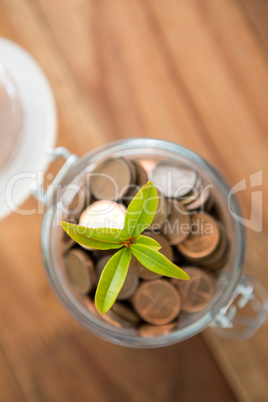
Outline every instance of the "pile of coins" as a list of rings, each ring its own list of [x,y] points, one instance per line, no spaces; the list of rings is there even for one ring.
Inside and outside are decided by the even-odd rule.
[[[143,160],[133,160],[125,158],[112,158],[100,163],[90,175],[88,183],[82,186],[73,197],[64,197],[69,210],[68,221],[89,227],[109,227],[124,228],[124,222],[127,206],[142,186],[151,179],[158,191],[158,208],[152,223],[144,234],[156,240],[162,247],[159,251],[189,274],[190,280],[186,281],[164,277],[147,269],[133,256],[130,265],[126,280],[112,308],[104,316],[99,313],[94,303],[94,297],[99,278],[107,262],[116,250],[100,251],[78,245],[63,232],[62,249],[66,277],[74,290],[85,298],[85,303],[90,313],[109,324],[119,328],[134,328],[141,337],[151,337],[164,335],[178,328],[180,317],[194,314],[206,308],[213,298],[218,272],[228,261],[228,239],[224,223],[219,220],[215,203],[210,187],[206,187],[196,171],[189,167],[167,160],[161,160],[154,163]]]

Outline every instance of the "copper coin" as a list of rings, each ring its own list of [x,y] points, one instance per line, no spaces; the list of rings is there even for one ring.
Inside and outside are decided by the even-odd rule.
[[[137,275],[134,271],[130,266],[124,283],[117,297],[117,300],[125,300],[131,297],[135,292],[139,284],[139,280]],[[109,256],[109,255],[102,258],[97,262],[96,267],[96,274],[98,279],[99,279],[104,268],[111,256],[112,255]]]
[[[135,324],[134,324],[130,321],[123,318],[116,313],[111,309],[109,311],[102,315],[101,313],[100,315],[103,320],[112,325],[116,327],[123,328],[131,328],[135,327]]]
[[[133,296],[138,287],[139,283],[139,281],[138,277],[134,271],[129,267],[128,273],[124,283],[117,297],[117,300],[126,300]]]
[[[220,237],[219,229],[216,222],[213,217],[205,213],[197,213],[191,216],[191,224],[190,226],[191,230],[189,235],[185,241],[177,245],[178,250],[186,257],[193,259],[206,257],[211,254],[215,250],[218,245]]]
[[[90,183],[92,192],[96,199],[112,200],[115,201],[122,197],[127,192],[132,180],[132,172],[128,162],[122,158],[115,158],[111,159],[108,159],[103,162],[97,166],[92,175]]]
[[[148,180],[148,178],[147,174],[145,170],[138,161],[134,160],[132,161],[136,169],[137,176],[136,183],[137,185],[141,187],[147,184]]]
[[[204,266],[204,267],[206,270],[215,272],[220,270],[228,263],[229,257],[229,249],[227,248],[226,252],[222,257],[221,259],[216,262],[215,263]]]
[[[93,300],[88,296],[87,298],[86,296],[85,303],[86,307],[92,315],[93,315],[98,318],[101,318],[101,315],[99,311],[98,311],[96,306]]]
[[[130,159],[126,159],[124,160],[128,163],[131,173],[131,183],[136,183],[137,181],[137,172],[136,167],[134,163],[135,162]]]
[[[97,308],[94,302],[88,297],[86,300],[86,306],[92,315],[96,316],[96,317],[112,326],[119,328],[132,328],[136,326],[131,322],[132,321],[126,320],[110,309],[107,313],[103,314],[100,313]]]
[[[146,233],[146,237],[147,236],[155,240],[160,244],[161,248],[159,251],[161,253],[165,256],[170,260],[173,261],[173,256],[174,258],[173,251],[173,250],[168,241],[166,237],[161,234],[153,233]]]
[[[141,320],[140,318],[129,305],[125,304],[126,303],[118,302],[116,301],[113,305],[111,309],[113,311],[119,316],[125,320],[130,322],[130,323],[134,325],[138,325],[139,324]]]
[[[89,256],[81,249],[72,249],[68,254],[65,259],[65,269],[66,275],[71,284],[76,291],[81,294],[85,294],[89,292],[93,289],[95,282],[93,263]]]
[[[205,265],[204,268],[210,271],[217,271],[221,269],[228,263],[230,256],[230,252],[228,240],[227,238],[227,245],[226,249],[224,253],[220,259],[213,263],[210,262],[209,265]]]
[[[91,228],[96,228],[105,227],[123,229],[126,212],[126,208],[123,206],[115,202],[107,200],[103,200],[101,201],[97,201],[88,206],[82,213],[79,221],[79,225]]]
[[[182,197],[189,193],[194,187],[197,179],[197,175],[195,171],[189,167],[182,165],[176,163],[169,160],[162,160],[156,165],[151,174],[152,180],[153,182],[160,190],[166,197],[177,198]]]
[[[130,264],[134,272],[141,278],[147,280],[155,280],[161,278],[162,275],[156,273],[146,268],[133,256]],[[162,248],[158,251],[161,253],[166,256],[169,260],[173,261],[173,251],[169,244],[169,243],[165,237],[159,234],[147,233],[146,234],[147,236],[154,239],[155,240],[160,244]]]
[[[168,324],[162,325],[156,325],[144,324],[140,326],[137,330],[138,335],[139,335],[145,338],[150,338],[167,335],[168,334],[174,330],[178,326],[178,322],[174,320],[174,322]]]
[[[177,279],[172,278],[171,283],[177,288],[181,297],[181,311],[192,313],[197,312],[205,308],[212,298],[215,290],[215,281],[212,275],[198,268],[194,267],[184,267],[183,270],[190,276],[190,280],[184,281]]]
[[[158,195],[158,205],[157,210],[154,217],[152,222],[149,228],[151,230],[157,230],[161,228],[165,222],[168,216],[168,204],[167,200],[163,194],[158,190],[157,189]]]
[[[210,264],[211,266],[221,260],[226,252],[228,245],[228,241],[226,232],[224,226],[219,222],[217,222],[220,232],[220,240],[218,245],[214,252],[199,263],[203,265],[203,266],[207,266],[209,268]]]
[[[139,288],[133,298],[133,304],[136,311],[146,322],[156,325],[162,325],[167,324],[173,320],[178,316],[180,310],[181,304],[180,296],[172,284],[166,280],[160,278],[160,280],[144,282]]]
[[[132,256],[131,263],[130,261],[130,266],[139,278],[141,278],[147,280],[155,280],[161,278],[162,275],[161,275],[149,270],[142,265],[136,258],[137,257]]]
[[[175,245],[181,243],[189,236],[191,219],[185,207],[182,203],[174,199],[169,200],[169,205],[170,215],[168,219],[163,227],[161,232],[169,239],[170,244]]]

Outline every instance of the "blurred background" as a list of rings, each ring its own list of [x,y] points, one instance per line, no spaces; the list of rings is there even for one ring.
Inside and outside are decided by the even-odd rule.
[[[268,3],[264,0],[135,0],[0,0],[0,36],[8,38],[25,48],[42,67],[52,87],[56,100],[59,122],[57,143],[80,156],[96,147],[114,140],[132,137],[147,137],[171,140],[190,148],[211,162],[225,177],[231,186],[246,178],[247,189],[238,194],[245,217],[249,218],[251,213],[250,174],[263,170],[263,232],[248,232],[248,259],[246,270],[258,277],[268,290],[267,241],[268,214],[265,207],[268,201],[265,186],[268,169],[268,119],[267,106],[268,84]],[[55,299],[44,275],[39,244],[42,215],[20,216],[13,214],[0,223],[0,402],[29,401],[33,402],[110,401],[253,401],[264,402],[268,400],[268,351],[267,344],[268,328],[267,324],[249,341],[225,340],[217,337],[209,330],[181,344],[157,350],[132,350],[108,344],[88,333],[71,319]],[[23,206],[28,209],[36,207],[36,200],[30,198]]]

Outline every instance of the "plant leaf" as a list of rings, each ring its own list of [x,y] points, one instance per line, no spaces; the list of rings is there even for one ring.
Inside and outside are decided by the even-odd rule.
[[[139,235],[136,239],[135,244],[139,244],[144,245],[153,249],[157,251],[163,247],[155,240],[147,236],[141,235]]]
[[[189,277],[184,271],[167,259],[164,255],[159,252],[144,245],[140,244],[134,244],[130,247],[133,254],[138,260],[138,261],[148,269],[158,274],[170,277],[187,280]]]
[[[71,238],[80,244],[87,247],[100,250],[117,249],[123,247],[123,242],[128,240],[128,237],[125,231],[121,229],[109,228],[97,228],[95,229],[73,224],[66,222],[62,222],[62,226],[63,228]]]
[[[95,303],[100,313],[104,314],[111,308],[115,301],[117,296],[121,289],[123,285],[126,278],[132,254],[130,248],[123,247],[125,248],[116,252],[110,259],[105,266],[102,272],[98,285],[95,296]]]
[[[153,220],[158,204],[158,195],[157,191],[155,187],[150,180],[145,186],[143,186],[130,203],[127,209],[125,220],[125,229],[129,236],[133,238],[137,237],[138,235],[148,227],[149,227]]]

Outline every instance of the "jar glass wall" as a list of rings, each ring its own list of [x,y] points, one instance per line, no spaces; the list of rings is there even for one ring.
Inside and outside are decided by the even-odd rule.
[[[115,343],[131,347],[142,347],[147,348],[164,346],[185,340],[201,331],[213,320],[220,309],[230,301],[242,274],[243,263],[245,248],[245,240],[243,228],[239,222],[235,220],[229,210],[228,204],[229,186],[218,172],[198,155],[183,147],[166,141],[150,139],[131,139],[109,144],[87,154],[76,162],[69,170],[51,194],[43,221],[42,232],[42,251],[47,275],[57,297],[73,317],[87,329],[100,337]],[[66,219],[63,200],[69,185],[75,185],[82,187],[86,177],[93,171],[96,165],[107,158],[121,157],[142,160],[149,170],[154,163],[162,159],[178,162],[196,170],[202,179],[204,184],[212,185],[211,189],[220,217],[226,229],[230,245],[228,261],[218,276],[215,294],[206,308],[199,312],[180,316],[177,329],[166,335],[148,339],[138,335],[134,329],[118,329],[102,321],[90,313],[85,304],[85,299],[74,291],[65,276],[61,245],[63,232],[61,226],[61,222]],[[231,197],[230,204],[231,211],[237,215],[241,216],[241,212],[235,197]]]

